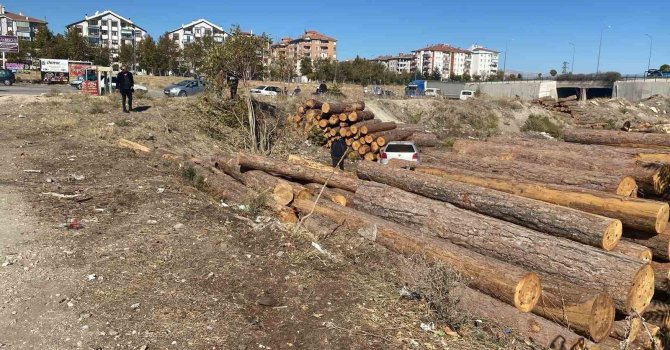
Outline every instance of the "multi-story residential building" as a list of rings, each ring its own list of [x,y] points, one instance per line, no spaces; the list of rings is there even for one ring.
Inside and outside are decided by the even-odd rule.
[[[225,39],[228,35],[223,28],[205,19],[199,19],[184,25],[179,28],[168,32],[168,34],[179,46],[182,50],[184,46],[200,38],[208,37],[212,37],[215,43],[223,43]]]
[[[272,60],[281,59],[286,59],[292,62],[296,65],[296,71],[300,72],[301,60],[306,57],[314,61],[321,59],[335,60],[337,58],[336,53],[336,46],[337,40],[333,38],[320,33],[314,30],[306,30],[303,35],[298,38],[294,39],[288,37],[282,38],[280,42],[270,46],[271,56]]]
[[[436,71],[440,73],[441,78],[444,80],[448,79],[451,75],[461,76],[465,74],[470,74],[471,57],[469,51],[458,48],[445,44],[437,44],[418,49],[413,51],[414,55],[414,61],[412,65],[412,71],[416,71],[431,74]]]
[[[396,73],[407,73],[411,72],[412,67],[414,59],[414,55],[401,53],[395,56],[381,56],[371,60],[378,62],[382,64],[390,71]]]
[[[32,40],[39,29],[39,27],[47,24],[47,22],[39,19],[27,16],[20,12],[16,13],[8,12],[2,4],[0,4],[0,35],[5,35],[16,36],[20,39],[27,40]]]
[[[488,49],[484,47],[476,45],[472,45],[469,49],[471,53],[471,72],[472,76],[479,76],[482,78],[486,78],[497,74],[498,70],[499,56],[499,52],[494,50]]]
[[[112,63],[118,63],[118,56],[120,48],[122,44],[131,45],[136,44],[148,35],[146,30],[136,24],[129,19],[121,16],[109,10],[102,12],[97,12],[91,16],[85,16],[84,20],[72,23],[66,26],[68,30],[73,29],[80,35],[86,38],[94,46],[108,47],[110,50]]]

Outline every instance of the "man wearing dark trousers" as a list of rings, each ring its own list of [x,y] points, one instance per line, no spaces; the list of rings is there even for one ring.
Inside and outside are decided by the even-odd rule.
[[[230,73],[228,77],[228,81],[230,89],[231,99],[235,99],[237,95],[237,92],[239,80],[235,73]]]
[[[343,138],[339,138],[332,142],[331,147],[331,152],[332,166],[335,167],[339,166],[341,170],[344,170],[344,159],[342,159],[345,155],[347,148],[347,146]]]
[[[122,66],[120,71],[117,76],[117,88],[120,92],[122,97],[122,105],[124,113],[129,113],[132,109],[132,95],[134,91],[133,89],[134,85],[134,81],[132,73],[128,71],[126,67]],[[128,109],[126,109],[126,98],[128,101]]]

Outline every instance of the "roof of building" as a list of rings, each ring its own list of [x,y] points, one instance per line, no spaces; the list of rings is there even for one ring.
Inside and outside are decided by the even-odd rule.
[[[93,15],[89,16],[85,16],[83,20],[77,21],[67,25],[64,27],[68,28],[79,23],[107,15],[112,15],[124,21],[132,24],[136,27],[146,32],[146,30],[133,22],[129,19],[119,15],[116,13],[110,10],[106,10],[102,12],[97,12]]]
[[[433,44],[435,45],[430,45],[426,47],[414,50],[412,52],[427,51],[450,52],[463,53],[470,53],[468,52],[470,51],[455,47],[445,44]]]
[[[0,14],[0,17],[4,16],[10,19],[17,21],[27,21],[27,22],[44,24],[48,23],[46,21],[31,17],[23,15],[22,13],[17,14],[15,13],[5,11],[3,14]]]
[[[499,53],[499,51],[479,46],[475,46],[470,48],[470,51],[485,51],[495,53]]]
[[[305,30],[304,34],[301,37],[295,40],[303,40],[307,39],[314,40],[335,41],[337,41],[336,39],[325,35],[314,30]]]
[[[168,33],[172,33],[182,29],[188,28],[200,23],[205,23],[213,27],[214,28],[224,32],[226,31],[221,27],[203,18],[199,19],[191,22],[187,24],[184,24],[180,27],[174,30],[168,32]]]

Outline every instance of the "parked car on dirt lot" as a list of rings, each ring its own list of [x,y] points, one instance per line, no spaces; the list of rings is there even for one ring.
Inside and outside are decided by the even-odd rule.
[[[5,86],[9,86],[15,83],[15,76],[13,72],[11,70],[7,69],[0,69],[0,82],[4,84]]]
[[[180,97],[185,97],[194,95],[204,92],[204,82],[200,80],[184,80],[182,81],[168,86],[164,88],[164,95],[171,97],[177,96]]]
[[[391,141],[384,147],[380,153],[379,163],[384,164],[388,164],[390,160],[394,159],[413,162],[419,162],[419,151],[417,147],[414,142],[410,141]]]
[[[249,90],[252,95],[254,95],[275,96],[281,94],[282,90],[278,87],[274,86],[259,86],[257,87]]]

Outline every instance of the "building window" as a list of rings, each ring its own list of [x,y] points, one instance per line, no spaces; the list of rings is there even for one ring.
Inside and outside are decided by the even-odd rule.
[[[118,45],[119,41],[118,43],[118,40],[112,40],[112,45]]]
[[[113,21],[112,23],[112,27],[116,27],[115,28],[119,26],[119,22],[117,21]]]
[[[195,32],[196,34],[200,34],[201,32],[201,28],[195,28]]]
[[[212,35],[212,30],[210,29],[205,29],[205,35],[210,36]]]
[[[112,31],[112,36],[114,37],[118,36],[118,31]]]
[[[108,30],[102,30],[102,35],[108,35]]]
[[[179,33],[173,33],[173,40],[179,40]]]

